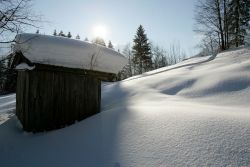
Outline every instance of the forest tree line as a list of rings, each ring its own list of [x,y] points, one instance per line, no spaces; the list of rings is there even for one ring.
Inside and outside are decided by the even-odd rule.
[[[141,74],[145,72],[175,64],[185,59],[187,55],[181,47],[179,43],[174,43],[170,45],[168,50],[161,47],[150,42],[144,29],[142,25],[140,25],[135,33],[134,39],[132,44],[128,43],[121,50],[117,48],[117,51],[124,55],[128,59],[128,63],[116,76],[115,80],[122,80],[132,76]],[[95,43],[111,49],[115,49],[110,39],[106,45],[104,38],[99,37],[94,38],[90,41],[86,36],[84,41]],[[53,36],[60,36],[68,38],[72,38],[71,32],[64,34],[62,30],[58,33],[54,30]],[[78,40],[82,40],[81,39],[78,33],[74,38]],[[39,33],[39,31],[36,32]]]

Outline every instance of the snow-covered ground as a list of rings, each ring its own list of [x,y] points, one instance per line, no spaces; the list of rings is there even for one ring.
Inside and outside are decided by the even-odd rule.
[[[144,166],[148,167],[191,166],[250,166],[250,47],[222,53],[214,57],[207,57],[193,58],[172,66],[160,69],[116,83],[102,85],[102,112],[96,115],[63,129],[35,134],[23,132],[15,116],[10,112],[13,108],[15,95],[4,96],[0,97],[0,166],[70,166],[125,167]]]
[[[15,105],[16,105],[15,100],[16,102],[15,98],[15,94],[9,94],[11,95],[1,96],[0,97],[0,125],[10,118],[10,117],[14,115]],[[1,142],[0,144],[1,146]],[[1,131],[0,133],[1,134]],[[0,136],[1,138],[1,135]]]

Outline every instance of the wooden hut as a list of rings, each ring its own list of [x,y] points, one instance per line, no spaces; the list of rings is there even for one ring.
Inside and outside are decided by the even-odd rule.
[[[127,62],[126,58],[113,50],[97,45],[81,41],[59,37],[31,34],[21,34],[16,37],[17,42],[14,47],[14,55],[15,53],[14,63],[18,72],[17,82],[16,103],[16,114],[22,125],[25,131],[37,132],[60,128],[72,124],[96,113],[100,112],[101,98],[101,81],[111,81],[118,72]]]

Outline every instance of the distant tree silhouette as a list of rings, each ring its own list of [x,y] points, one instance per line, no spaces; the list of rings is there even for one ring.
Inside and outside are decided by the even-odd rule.
[[[59,36],[66,37],[66,36],[63,32],[62,30],[61,30],[58,35]]]
[[[104,46],[106,46],[104,39],[100,37],[96,37],[93,42],[94,43]]]
[[[109,47],[107,48],[114,49],[113,45],[111,41],[109,41],[108,46]]]
[[[67,37],[70,38],[72,37],[71,33],[69,32],[68,31]]]
[[[53,33],[54,36],[57,36],[56,28]]]
[[[80,38],[79,34],[78,33],[76,37],[74,38],[79,40]]]

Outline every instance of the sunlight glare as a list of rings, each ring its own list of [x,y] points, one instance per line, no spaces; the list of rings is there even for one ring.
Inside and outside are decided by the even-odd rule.
[[[107,31],[105,26],[100,25],[95,27],[94,26],[93,32],[95,37],[98,37],[105,38],[107,34]]]

